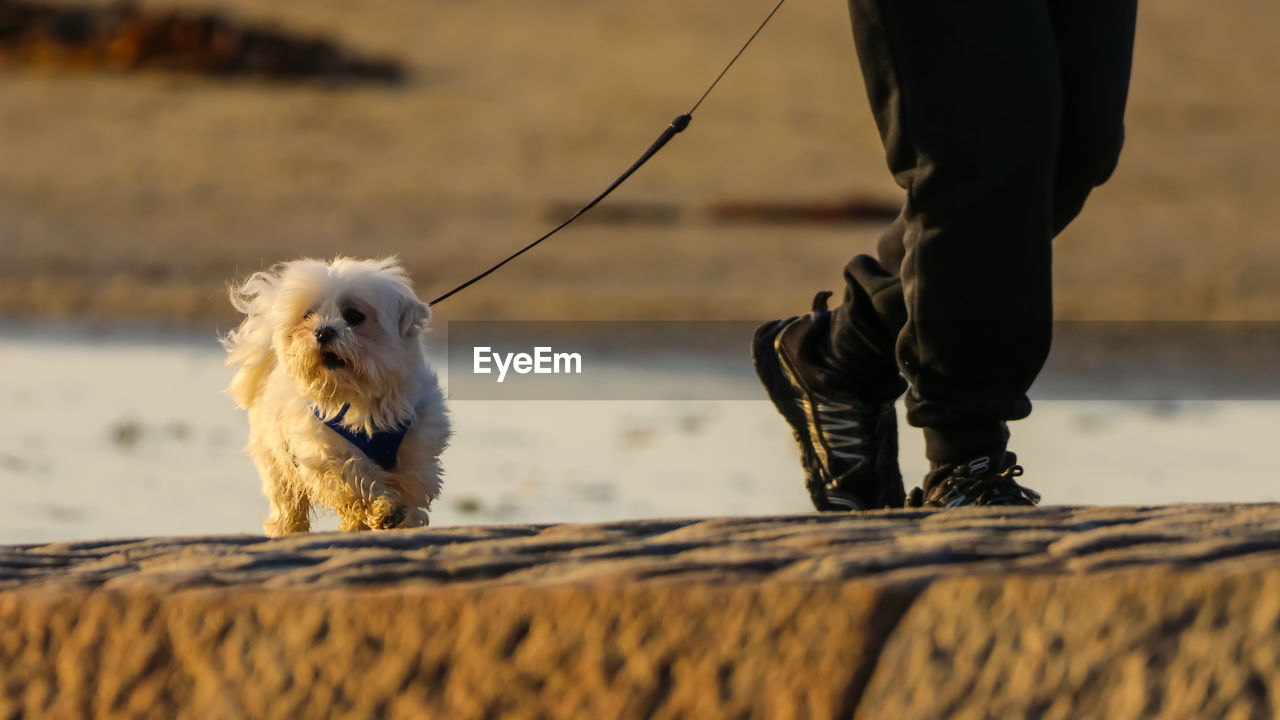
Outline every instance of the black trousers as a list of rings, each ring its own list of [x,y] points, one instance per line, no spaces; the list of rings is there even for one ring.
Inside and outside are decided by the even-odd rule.
[[[936,462],[959,462],[1005,447],[1005,421],[1026,417],[1032,408],[1026,394],[1047,358],[1052,333],[1051,240],[1078,214],[1091,190],[1111,176],[1120,155],[1134,35],[1137,0],[848,0],[857,50],[871,106],[894,179],[907,192],[903,210],[878,244],[878,259],[861,254],[846,266],[844,302],[833,311],[829,340],[836,364],[848,368],[862,394],[895,397],[905,390],[909,423],[924,428],[928,458]]]

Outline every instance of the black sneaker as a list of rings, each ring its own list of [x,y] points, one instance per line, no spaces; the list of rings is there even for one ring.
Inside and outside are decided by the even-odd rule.
[[[1019,485],[1014,479],[1023,475],[1023,468],[1016,464],[1016,456],[1011,452],[1003,452],[999,464],[999,472],[993,468],[996,455],[984,455],[962,464],[952,464],[935,467],[925,478],[923,489],[917,488],[912,491],[908,505],[918,507],[956,507],[969,505],[1022,506],[1035,506],[1040,502],[1041,496],[1032,489]]]
[[[768,322],[756,329],[753,345],[754,366],[772,401],[793,430],[801,451],[807,485],[814,507],[821,511],[845,511],[904,506],[905,494],[897,460],[897,419],[893,401],[863,402],[850,395],[835,396],[817,391],[820,380],[847,382],[847,376],[807,356],[806,348],[819,333],[812,332],[816,323],[820,334],[830,317],[825,304],[829,291],[816,295],[812,314]]]

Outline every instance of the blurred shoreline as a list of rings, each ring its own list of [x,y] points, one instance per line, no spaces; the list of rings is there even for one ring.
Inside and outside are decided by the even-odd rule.
[[[0,507],[0,542],[186,533],[258,532],[266,505],[245,447],[248,418],[224,392],[232,373],[213,335],[108,329],[88,335],[44,325],[17,336],[0,331],[0,401],[11,411],[0,416],[0,484],[9,489],[8,503]],[[564,522],[686,515],[740,515],[804,512],[811,506],[799,475],[794,440],[754,377],[746,347],[727,354],[652,358],[643,363],[602,361],[603,384],[523,401],[517,392],[454,398],[454,372],[438,349],[431,360],[451,394],[449,408],[457,432],[445,457],[447,489],[432,513],[433,526],[499,522]],[[1116,353],[1102,369],[1071,376],[1048,368],[1031,394],[1036,409],[1027,421],[1012,424],[1017,455],[1050,504],[1111,504],[1275,500],[1269,443],[1280,414],[1275,372],[1263,377],[1269,392],[1251,397],[1241,392],[1253,378],[1221,374],[1231,368],[1197,367],[1173,384],[1160,382],[1160,371]],[[908,427],[899,403],[901,468],[907,482],[918,482],[928,469],[920,431]],[[335,520],[322,514],[318,528],[333,528]]]

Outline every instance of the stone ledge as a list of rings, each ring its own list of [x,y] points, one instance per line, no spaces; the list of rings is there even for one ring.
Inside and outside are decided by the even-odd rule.
[[[1273,563],[1268,569],[1227,573],[1130,570],[1097,575],[948,578],[932,585],[917,598],[881,650],[874,673],[860,699],[856,719],[871,718],[1272,718],[1280,709],[1280,572]]]
[[[819,582],[873,579],[890,584],[988,572],[1091,573],[1122,568],[1160,566],[1227,569],[1271,566],[1280,555],[1280,504],[1131,507],[968,508],[956,511],[882,511],[855,515],[819,514],[773,517],[655,520],[592,524],[464,526],[378,533],[301,535],[275,539],[253,536],[147,538],[0,547],[0,590],[46,586],[112,589],[145,585],[163,590],[233,586],[237,588],[306,589],[382,586],[534,586],[609,582]]]
[[[0,548],[0,717],[186,716],[615,717],[1142,717],[1272,716],[1280,683],[1280,504],[1132,508],[978,509],[632,522],[589,525],[460,527],[370,534],[122,540]]]

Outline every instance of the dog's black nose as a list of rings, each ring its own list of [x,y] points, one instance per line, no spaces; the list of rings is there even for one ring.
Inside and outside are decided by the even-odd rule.
[[[331,326],[325,326],[318,329],[315,334],[316,339],[319,344],[323,346],[329,343],[336,337],[337,333]]]

